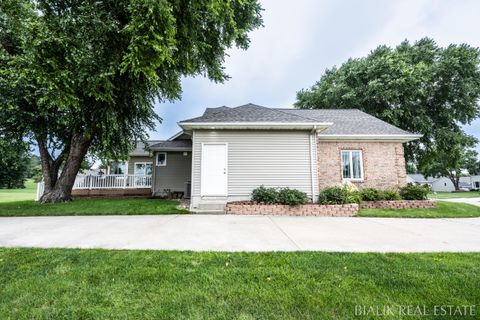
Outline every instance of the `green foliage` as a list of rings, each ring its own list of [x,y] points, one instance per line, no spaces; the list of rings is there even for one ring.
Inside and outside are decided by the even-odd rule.
[[[430,192],[429,187],[425,185],[417,185],[412,183],[408,183],[408,184],[400,189],[400,194],[403,200],[426,200],[429,192]]]
[[[423,166],[434,161],[441,161],[443,156],[455,157],[459,153],[449,154],[449,147],[458,143],[455,136],[466,136],[462,127],[478,117],[480,113],[478,106],[480,94],[480,50],[465,44],[453,45],[443,48],[439,47],[432,39],[424,38],[412,44],[406,40],[396,47],[379,46],[364,58],[350,59],[339,67],[327,70],[311,88],[297,92],[296,108],[326,109],[331,108],[357,108],[408,131],[424,135],[420,140],[411,142],[406,145],[405,154],[408,161]]]
[[[149,214],[153,215],[170,214],[177,214],[188,213],[187,210],[177,208],[180,202],[173,200],[149,199],[78,199],[72,202],[41,204],[37,203],[33,199],[29,201],[11,201],[2,203],[1,190],[0,191],[0,216],[58,216],[81,215],[142,215]],[[36,195],[33,192],[32,198]]]
[[[396,200],[400,200],[402,199],[400,194],[399,192],[395,190],[391,190],[387,189],[388,190],[384,190],[381,192],[382,194],[381,196],[383,200],[387,200],[389,201]]]
[[[478,153],[473,149],[476,143],[478,142],[476,138],[470,137],[460,133],[451,132],[445,139],[430,151],[430,157],[425,161],[420,164],[420,170],[424,176],[428,176],[439,177],[444,176],[449,178],[452,182],[456,190],[459,190],[459,180],[462,175],[462,169],[467,169],[471,175],[479,172],[480,164],[478,157]]]
[[[261,8],[256,0],[206,1],[129,0],[81,1],[46,0],[2,0],[0,4],[0,125],[0,131],[13,132],[35,139],[48,174],[44,178],[54,177],[62,164],[69,165],[62,169],[77,172],[82,159],[89,152],[105,159],[124,159],[137,140],[146,140],[148,130],[152,130],[161,119],[154,111],[154,102],[179,99],[181,92],[181,79],[186,76],[202,75],[216,82],[222,82],[228,78],[222,66],[227,49],[235,46],[246,50],[249,43],[248,33],[261,26]],[[46,189],[54,188],[56,177],[46,182]],[[72,180],[62,184],[73,184]]]
[[[307,194],[296,189],[285,188],[281,188],[278,193],[278,202],[281,204],[294,206],[296,205],[300,205],[304,204],[308,202],[308,199]]]
[[[138,320],[161,319],[272,319],[279,320],[296,319],[347,320],[380,319],[449,319],[470,320],[478,318],[478,298],[480,294],[480,278],[478,274],[480,255],[476,253],[358,253],[308,252],[206,252],[146,250],[60,249],[0,248],[0,280],[2,291],[0,302],[0,318],[5,319],[121,319]],[[433,316],[433,306],[450,303],[456,315]],[[405,316],[405,311],[398,311],[400,306],[408,306],[408,312],[417,312],[412,305],[425,307],[427,315]],[[390,306],[392,316],[372,315],[375,306]],[[354,307],[360,304],[366,306],[368,315],[355,315]],[[467,314],[464,310],[469,310],[467,306],[473,306],[474,315]]]
[[[335,186],[331,187],[328,187],[322,190],[319,195],[319,204],[341,204],[356,203],[360,203],[362,199],[360,193],[357,191],[350,191],[347,186]]]
[[[253,190],[252,195],[252,200],[259,203],[271,204],[278,203],[288,205],[299,205],[307,203],[309,199],[305,193],[300,191],[296,189],[284,188],[279,189],[273,188],[266,188],[263,185]]]
[[[380,191],[374,188],[365,188],[360,191],[360,194],[363,201],[375,201],[384,200],[383,197],[383,193]]]
[[[476,217],[480,217],[480,207],[464,203],[457,203],[442,201],[437,201],[437,208],[422,208],[400,209],[360,209],[357,215],[361,217],[381,217],[404,218],[457,218]]]
[[[0,188],[14,189],[19,188],[24,188],[28,173],[28,167],[29,161],[28,148],[24,142],[4,137],[0,134]]]
[[[252,191],[252,200],[259,203],[263,203],[270,204],[278,202],[278,198],[279,194],[278,190],[275,188],[267,188],[262,185]]]

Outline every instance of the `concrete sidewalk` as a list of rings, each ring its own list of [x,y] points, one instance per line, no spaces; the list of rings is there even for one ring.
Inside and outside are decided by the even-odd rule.
[[[144,249],[212,251],[294,251],[298,250],[315,251],[372,252],[430,252],[439,251],[462,252],[480,252],[480,218],[436,219],[362,218],[290,217],[215,215],[168,215],[164,216],[81,216],[59,217],[22,217],[0,218],[0,246],[9,247],[36,247],[130,249]]]

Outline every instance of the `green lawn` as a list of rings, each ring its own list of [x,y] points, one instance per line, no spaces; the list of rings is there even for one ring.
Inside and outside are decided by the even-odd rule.
[[[37,184],[32,181],[34,180],[27,180],[25,186],[27,187],[23,189],[0,189],[0,203],[20,201],[29,200],[35,200]]]
[[[34,201],[24,201],[0,203],[0,216],[51,216],[74,215],[130,215],[153,214],[173,214],[186,213],[189,211],[175,208],[180,202],[173,200],[147,199],[79,199],[71,202],[54,204],[40,204]]]
[[[440,199],[461,198],[469,198],[480,197],[480,192],[476,191],[471,191],[469,192],[438,192],[434,195],[433,193],[429,194],[429,198],[434,199]]]
[[[437,208],[429,209],[360,209],[357,216],[364,217],[397,217],[420,218],[452,218],[475,217],[480,217],[480,207],[468,204],[447,202],[443,201],[437,201]]]
[[[397,313],[399,306],[421,306],[432,312],[435,305],[477,305],[476,314],[480,300],[480,254],[392,254],[300,253],[205,253],[150,251],[122,251],[55,249],[0,249],[0,319],[355,319],[376,318],[355,315],[355,306],[391,306]],[[407,317],[414,319],[434,319],[433,315],[422,317]],[[462,316],[457,319],[473,319],[477,316]],[[396,315],[387,319],[400,318]],[[442,317],[449,320],[456,317]]]

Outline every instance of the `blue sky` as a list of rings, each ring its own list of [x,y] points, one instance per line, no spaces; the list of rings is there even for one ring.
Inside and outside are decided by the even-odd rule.
[[[180,120],[201,115],[206,107],[229,106],[236,106],[250,102],[266,106],[279,107],[292,107],[297,91],[310,86],[319,79],[325,69],[340,64],[350,57],[359,57],[367,55],[372,49],[382,44],[394,46],[406,39],[414,41],[426,36],[431,37],[441,46],[446,46],[451,43],[466,43],[480,48],[480,38],[477,33],[480,28],[480,1],[444,0],[440,1],[404,0],[391,1],[371,0],[316,1],[304,0],[291,1],[283,0],[261,1],[263,7],[264,27],[251,33],[251,46],[247,51],[231,49],[225,63],[226,71],[232,78],[223,84],[216,84],[201,77],[183,79],[183,99],[174,103],[158,103],[155,110],[163,119],[163,123],[158,125],[156,130],[150,133],[150,139],[166,139],[180,130],[176,124]],[[480,119],[465,128],[468,133],[480,138]]]

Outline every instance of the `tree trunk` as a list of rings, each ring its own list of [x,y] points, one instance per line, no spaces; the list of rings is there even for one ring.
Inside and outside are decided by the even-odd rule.
[[[451,176],[449,177],[453,184],[455,189],[455,191],[459,191],[460,190],[459,185],[459,176]]]
[[[59,177],[58,176],[58,170],[60,165],[56,166],[48,165],[44,167],[44,162],[42,156],[42,166],[45,183],[45,191],[40,200],[41,203],[53,203],[69,201],[71,200],[71,194],[74,182],[83,160],[91,143],[92,139],[82,134],[76,134],[71,140],[67,159]],[[47,179],[49,183],[47,188]]]

